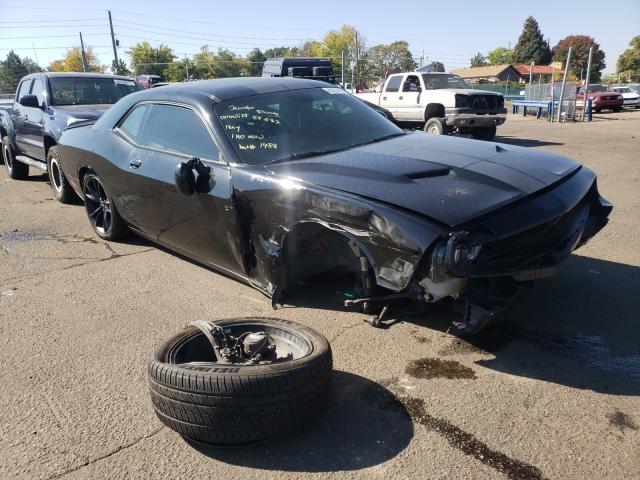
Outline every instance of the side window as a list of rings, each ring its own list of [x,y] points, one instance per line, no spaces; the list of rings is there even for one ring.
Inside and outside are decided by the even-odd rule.
[[[205,159],[218,160],[219,152],[208,130],[198,115],[188,108],[176,106],[159,104],[153,104],[149,108],[142,131],[137,140],[140,145],[181,154],[200,157]]]
[[[21,97],[27,94],[28,94],[32,82],[31,78],[23,81],[20,85],[16,96],[16,100],[19,101]]]
[[[412,75],[408,76],[404,82],[403,87],[403,92],[417,92],[419,91],[420,83],[418,76]]]
[[[36,95],[38,99],[40,105],[43,105],[44,101],[44,95],[43,91],[44,89],[43,84],[40,78],[36,78],[33,82],[31,90],[31,94]]]
[[[402,80],[402,76],[401,75],[391,76],[387,84],[385,91],[388,92],[398,92]]]
[[[119,128],[130,138],[135,142],[139,144],[139,139],[142,128],[143,121],[150,106],[149,104],[144,104],[137,107],[135,107],[133,111],[129,113],[125,120],[122,123]]]

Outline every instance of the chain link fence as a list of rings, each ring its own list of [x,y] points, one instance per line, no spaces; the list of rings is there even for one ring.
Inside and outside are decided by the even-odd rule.
[[[13,103],[15,95],[15,91],[14,93],[4,93],[0,94],[0,109],[2,109],[6,110],[10,109]]]
[[[527,85],[525,88],[525,101],[549,102],[553,101],[553,107],[555,112],[562,103],[562,112],[566,114],[566,119],[574,119],[576,111],[576,95],[578,83],[574,81],[567,81],[563,92],[562,99],[560,98],[562,91],[562,81],[555,81],[552,83]]]

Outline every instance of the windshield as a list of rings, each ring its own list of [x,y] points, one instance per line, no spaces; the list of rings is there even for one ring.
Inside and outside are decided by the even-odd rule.
[[[595,85],[590,85],[588,89],[589,93],[598,92],[606,92],[610,91],[606,85],[598,84],[593,84]]]
[[[631,89],[626,87],[617,87],[619,88],[614,88],[614,92],[615,91],[619,93],[631,93]]]
[[[466,89],[470,87],[462,78],[456,75],[440,74],[423,74],[422,76],[425,87],[427,90],[444,89]]]
[[[253,165],[264,164],[277,161],[284,161],[341,150],[402,134],[401,130],[380,114],[340,88],[330,87],[295,90],[257,95],[215,105],[215,112],[227,136],[244,162]]]
[[[52,77],[49,79],[52,95],[50,104],[59,106],[70,105],[113,104],[125,96],[141,89],[136,82],[128,79],[87,77]]]

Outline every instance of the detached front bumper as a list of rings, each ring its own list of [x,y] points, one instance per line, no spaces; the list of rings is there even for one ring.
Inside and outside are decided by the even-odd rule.
[[[468,108],[449,108],[445,110],[445,117],[447,125],[463,128],[488,127],[501,125],[506,121],[507,113],[506,108],[502,108],[483,110]]]

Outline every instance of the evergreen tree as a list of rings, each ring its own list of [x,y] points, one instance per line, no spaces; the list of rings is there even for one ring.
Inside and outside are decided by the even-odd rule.
[[[434,61],[430,63],[430,67],[431,66],[433,72],[445,72],[445,67],[443,63],[438,61]]]
[[[487,66],[488,64],[486,58],[482,53],[478,52],[475,56],[470,59],[470,65],[472,68],[479,67]]]
[[[6,59],[0,65],[0,91],[8,93],[13,93],[16,89],[20,79],[29,73],[29,71],[21,58],[12,50],[7,55]]]
[[[552,56],[548,43],[544,39],[537,22],[531,15],[525,21],[523,30],[512,53],[511,62],[515,64],[529,64],[533,62],[538,65],[546,65],[550,63]]]

